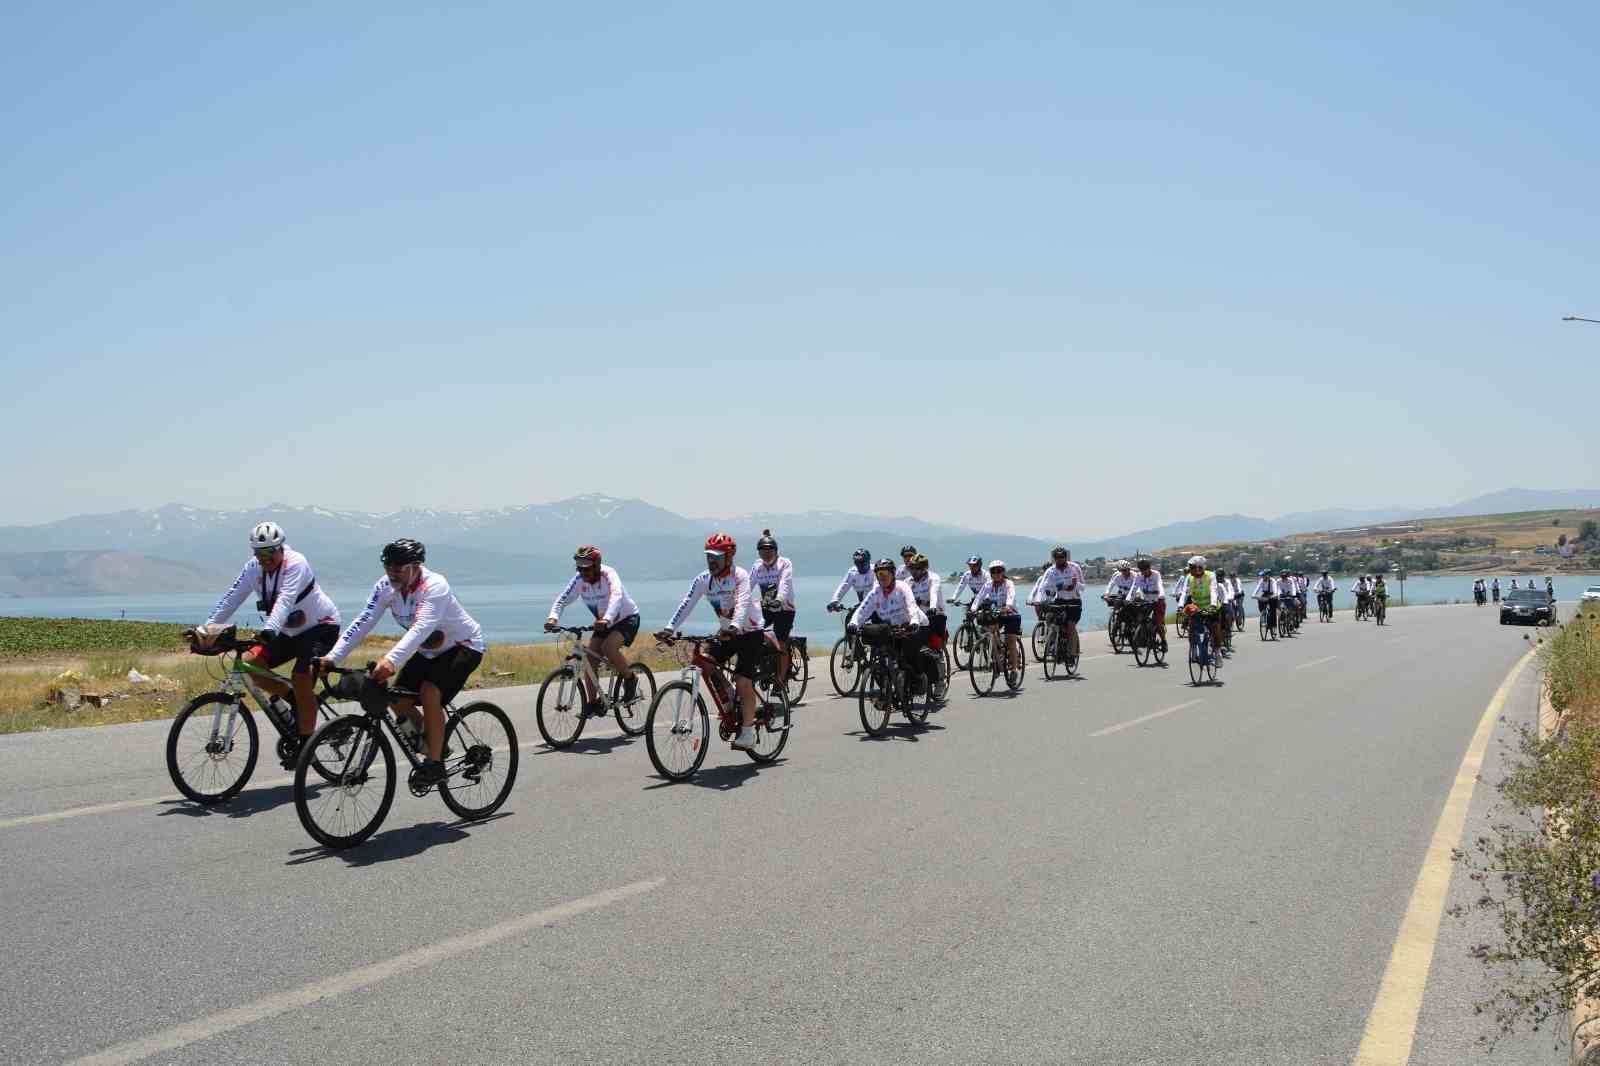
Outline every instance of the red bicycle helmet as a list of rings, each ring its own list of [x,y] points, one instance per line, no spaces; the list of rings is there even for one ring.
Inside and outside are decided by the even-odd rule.
[[[596,546],[586,544],[577,548],[573,557],[575,562],[582,566],[600,565],[602,561],[602,554]]]
[[[736,541],[729,535],[720,531],[714,533],[707,538],[704,545],[706,553],[719,553],[732,556],[736,551],[737,547]]]

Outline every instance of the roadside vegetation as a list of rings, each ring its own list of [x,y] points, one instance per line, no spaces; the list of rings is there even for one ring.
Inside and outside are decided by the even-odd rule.
[[[1489,971],[1495,992],[1476,1007],[1494,1020],[1494,1033],[1483,1038],[1487,1043],[1524,1027],[1537,1030],[1581,1000],[1600,1000],[1600,610],[1587,605],[1540,650],[1550,709],[1544,732],[1534,726],[1519,726],[1504,755],[1505,775],[1489,832],[1457,851],[1454,858],[1475,885],[1472,902],[1456,907],[1457,918],[1487,917],[1498,937],[1472,949]]]
[[[190,655],[181,636],[184,626],[159,623],[74,619],[0,618],[0,734],[142,721],[172,717],[190,698],[216,688],[231,658]],[[554,643],[490,645],[468,688],[488,688],[539,683],[557,665],[561,653]],[[648,634],[642,633],[628,652],[630,659],[639,659],[658,671],[676,666],[671,654],[658,652]],[[359,665],[382,656],[393,645],[394,637],[371,637],[349,656],[346,665]]]

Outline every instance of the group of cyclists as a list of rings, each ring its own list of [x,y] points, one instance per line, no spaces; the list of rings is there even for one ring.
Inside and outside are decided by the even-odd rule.
[[[445,709],[478,667],[486,650],[482,629],[457,600],[445,576],[427,568],[425,545],[406,537],[390,542],[380,552],[382,571],[360,616],[343,628],[338,608],[318,585],[312,566],[274,522],[265,521],[249,533],[251,557],[204,623],[188,632],[198,647],[213,641],[252,591],[265,620],[245,661],[267,670],[293,662],[289,682],[268,676],[262,682],[306,741],[316,726],[315,677],[342,662],[388,611],[405,632],[370,670],[371,677],[417,695],[395,703],[396,716],[425,756],[418,778],[422,785],[440,779]],[[1022,659],[1022,606],[1059,626],[1072,662],[1076,662],[1087,585],[1083,568],[1059,545],[1021,604],[1005,561],[969,556],[947,599],[943,580],[913,543],[901,548],[899,562],[857,548],[826,609],[847,612],[846,633],[853,635],[866,625],[887,626],[910,673],[934,684],[943,662],[939,651],[949,636],[947,609],[960,604],[1003,637],[1012,667]],[[748,751],[754,747],[758,672],[771,655],[788,655],[796,611],[794,566],[765,529],[749,570],[735,562],[739,545],[727,532],[712,533],[703,544],[704,565],[655,639],[670,643],[701,599],[709,602],[719,625],[709,653],[735,677],[740,726],[730,745]],[[554,632],[566,607],[580,601],[593,617],[588,650],[613,665],[631,703],[638,683],[623,654],[641,632],[640,612],[615,568],[605,563],[600,548],[586,543],[574,551],[574,574],[552,603],[543,627]],[[1188,625],[1207,625],[1219,659],[1232,655],[1230,631],[1243,625],[1246,589],[1240,574],[1210,568],[1203,555],[1189,558],[1173,592]],[[1155,638],[1166,651],[1166,588],[1152,558],[1118,559],[1100,597],[1111,607],[1113,628],[1123,612],[1153,615]],[[1308,590],[1315,591],[1329,616],[1336,585],[1327,571],[1313,584],[1303,573],[1261,570],[1252,594],[1271,625],[1285,609],[1303,621]],[[1383,576],[1360,575],[1354,589],[1359,606],[1386,598]],[[583,715],[607,713],[593,678],[584,676]],[[282,754],[287,767],[298,757],[297,743],[290,737]],[[853,591],[857,602],[848,608],[843,600]]]
[[[1481,577],[1475,580],[1473,589],[1475,604],[1482,606],[1491,599],[1497,605],[1501,599],[1501,585],[1498,577],[1494,577],[1488,584]],[[1552,603],[1555,599],[1555,592],[1552,578],[1546,575],[1544,592]],[[1510,582],[1510,591],[1517,591],[1519,587],[1518,579],[1514,578]],[[1537,588],[1534,578],[1530,577],[1525,588],[1532,589]]]

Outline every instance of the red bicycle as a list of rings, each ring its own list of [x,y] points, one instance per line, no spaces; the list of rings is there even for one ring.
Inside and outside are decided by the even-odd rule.
[[[704,651],[702,646],[717,642],[717,636],[678,636],[662,644],[677,645],[682,668],[677,679],[662,686],[653,698],[644,725],[647,750],[656,770],[671,782],[691,779],[705,760],[710,731],[707,694],[718,713],[718,734],[723,741],[730,741],[740,730],[739,700],[735,686],[722,665]],[[785,748],[791,726],[791,712],[786,686],[776,680],[777,654],[772,649],[756,672],[755,747],[746,753],[757,763],[772,763]]]

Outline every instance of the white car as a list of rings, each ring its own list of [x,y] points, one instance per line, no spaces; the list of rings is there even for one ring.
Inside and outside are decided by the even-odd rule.
[[[1593,602],[1600,601],[1600,585],[1592,585],[1587,587],[1581,596],[1582,602]]]

